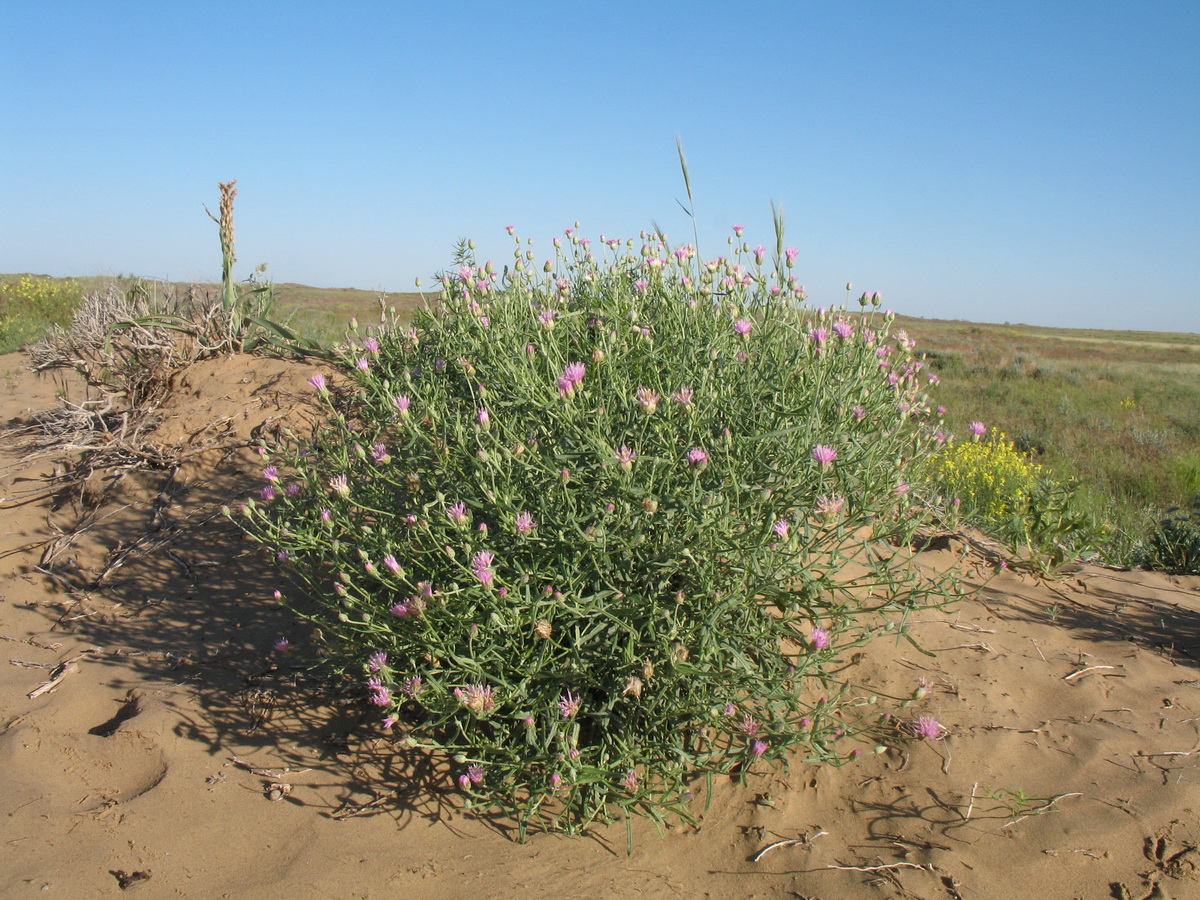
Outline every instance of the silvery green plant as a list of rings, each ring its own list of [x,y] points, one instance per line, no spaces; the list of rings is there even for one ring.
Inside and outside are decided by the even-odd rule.
[[[925,373],[910,341],[865,293],[861,312],[810,310],[780,232],[775,254],[742,242],[738,226],[729,256],[703,262],[692,246],[671,247],[655,233],[636,242],[603,238],[596,246],[569,229],[542,265],[517,236],[512,264],[499,273],[462,244],[453,270],[440,275],[441,297],[409,327],[354,330],[341,363],[311,378],[329,413],[309,438],[266,450],[266,485],[237,515],[249,534],[270,548],[323,604],[317,619],[331,655],[377,709],[383,727],[408,744],[438,753],[471,805],[510,812],[520,822],[576,831],[595,820],[628,813],[686,815],[694,777],[781,761],[799,746],[809,761],[846,762],[886,715],[846,679],[852,649],[885,630],[904,636],[911,611],[947,601],[953,586],[928,580],[889,546],[909,539],[924,517],[907,479],[936,446]]]

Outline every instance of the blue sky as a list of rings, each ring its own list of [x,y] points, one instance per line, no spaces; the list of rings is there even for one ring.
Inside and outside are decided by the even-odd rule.
[[[691,170],[702,255],[720,254],[732,224],[745,224],[750,242],[771,245],[770,202],[782,203],[804,283],[815,305],[842,302],[845,283],[884,294],[886,305],[910,315],[983,321],[1200,332],[1200,3],[1187,0],[1128,2],[625,3],[407,2],[10,3],[1,18],[0,103],[8,127],[0,149],[0,270],[65,275],[134,273],[180,280],[219,277],[217,233],[201,206],[217,207],[217,182],[237,178],[238,275],[265,261],[274,280],[400,291],[450,265],[455,239],[475,237],[481,258],[510,259],[509,223],[544,253],[551,239],[578,220],[585,234],[633,237],[656,220],[677,243],[692,238],[674,141],[682,138]]]

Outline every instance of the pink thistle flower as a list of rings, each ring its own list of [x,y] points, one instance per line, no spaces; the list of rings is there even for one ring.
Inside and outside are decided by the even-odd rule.
[[[268,502],[274,500],[277,495],[276,490],[273,486],[269,485],[262,487],[260,495],[263,500]]]
[[[514,234],[515,230],[515,226],[510,224],[504,227],[506,231],[510,236]]]
[[[379,679],[371,679],[368,683],[371,688],[371,702],[375,705],[383,707],[389,705],[392,699],[390,689],[380,683]],[[375,683],[373,686],[371,682]]]
[[[645,279],[639,279],[634,282],[634,287],[637,292],[642,293],[647,291],[649,284]]]
[[[464,503],[460,501],[447,508],[446,513],[451,522],[459,527],[467,525],[469,517]]]
[[[477,412],[477,417],[480,427],[484,429],[488,428],[490,424],[490,413],[487,407],[481,407]]]
[[[493,686],[475,683],[467,685],[463,688],[455,688],[454,694],[459,703],[470,710],[482,719],[496,710],[496,704]]]
[[[331,490],[340,496],[345,497],[349,495],[350,489],[347,475],[339,475],[330,478],[328,483]]]
[[[911,726],[914,734],[920,738],[932,741],[939,739],[943,734],[944,730],[943,726],[932,716],[928,715],[921,715],[917,719]]]
[[[709,454],[702,448],[698,446],[694,446],[687,451],[686,457],[689,464],[694,467],[703,468],[707,465],[710,459]]]
[[[744,338],[749,335],[753,327],[753,323],[748,320],[740,317],[734,324],[734,329],[737,334]]]
[[[465,791],[469,790],[471,786],[471,782],[469,776],[465,773],[458,776],[457,782],[462,790]]]
[[[631,794],[636,793],[639,783],[639,779],[635,770],[631,769],[625,775],[622,780],[622,785],[626,791]]]
[[[279,474],[277,467],[273,465],[266,467],[263,471],[263,477],[265,480],[273,482],[278,480]]]
[[[372,449],[372,458],[375,462],[380,464],[388,462],[390,459],[386,446],[383,442],[376,442]]]
[[[377,651],[369,656],[367,665],[369,670],[374,673],[378,672],[383,668],[387,666],[388,658],[387,653],[382,651]]]
[[[576,391],[575,383],[565,375],[558,378],[556,383],[560,394],[564,398],[568,398],[573,397]]]
[[[754,256],[756,264],[761,265],[765,259],[766,249],[765,247],[760,245],[754,248]]]
[[[294,497],[298,495],[302,492],[302,488],[300,484],[296,482],[291,482],[286,485],[284,492],[287,497]]]
[[[398,575],[400,574],[402,570],[400,565],[395,556],[390,553],[383,558],[383,563],[393,574]]]
[[[744,226],[739,224],[732,226],[735,235],[740,238],[744,231]]]
[[[413,676],[405,681],[401,688],[402,692],[411,699],[417,699],[424,691],[423,679],[419,676]]]
[[[581,385],[586,373],[586,368],[584,363],[578,362],[572,362],[565,367],[563,373],[563,377],[577,386]]]
[[[557,311],[552,308],[545,308],[538,314],[538,320],[544,329],[549,330],[553,330],[556,324]]]
[[[827,467],[837,458],[838,454],[834,447],[827,445],[817,445],[812,452],[812,458],[822,467]]]
[[[815,513],[820,516],[831,518],[840,515],[844,508],[845,504],[845,499],[840,496],[832,496],[828,497],[823,497],[818,500],[815,509]]]
[[[789,247],[785,249],[785,258],[786,264],[789,268],[793,266],[799,253],[799,248]]]
[[[325,375],[318,373],[308,378],[308,383],[319,392],[323,392],[327,390],[327,385]]]
[[[751,748],[751,752],[755,758],[759,758],[765,753],[768,748],[768,745],[766,741],[759,739],[760,740],[755,740]]]
[[[332,520],[332,512],[329,508],[321,509],[320,518],[323,523],[330,523]]]
[[[973,421],[968,425],[969,430],[976,439],[983,436],[987,430],[987,426],[983,423],[979,421]]]
[[[367,350],[374,355],[376,355],[380,352],[381,346],[378,340],[373,337],[369,337],[364,341],[364,345]]]
[[[581,705],[581,697],[574,695],[569,691],[563,696],[559,698],[559,707],[561,714],[564,719],[570,719],[575,717],[579,712]]]
[[[691,407],[694,394],[694,390],[690,387],[682,387],[672,395],[672,400],[676,403],[686,408]]]
[[[472,567],[475,577],[486,587],[492,586],[495,576],[492,564],[495,558],[493,554],[487,551],[481,551],[474,556],[472,560]]]
[[[535,522],[531,513],[527,511],[523,511],[516,516],[515,522],[518,533],[526,533],[537,527],[537,523]]]
[[[358,358],[356,361],[356,366],[359,370],[364,372],[368,371],[370,366],[369,361],[365,358]]]
[[[636,392],[637,401],[642,410],[648,415],[652,414],[656,411],[661,398],[659,394],[651,388],[641,387]]]
[[[759,733],[760,725],[757,720],[747,713],[743,717],[742,721],[739,725],[740,730],[749,737],[753,737]]]
[[[861,405],[856,405],[852,410],[853,415],[857,421],[862,421],[865,417],[866,413],[865,408]]]
[[[385,717],[382,722],[382,728],[384,732],[390,732],[400,718],[396,715],[392,714]]]
[[[853,337],[854,333],[854,329],[852,325],[845,320],[840,319],[833,325],[833,333],[842,340],[847,340]]]
[[[615,457],[620,467],[624,471],[630,471],[637,455],[635,451],[630,448],[626,445],[622,445],[616,453]]]
[[[273,646],[275,651],[281,653],[289,653],[291,650],[291,642],[285,637],[276,641]]]
[[[820,350],[829,338],[829,331],[823,326],[819,326],[810,330],[810,337]]]
[[[789,536],[790,530],[789,522],[781,519],[774,522],[773,529],[780,538],[787,540]]]
[[[478,764],[472,764],[467,770],[466,775],[472,785],[480,785],[484,780],[485,774],[482,765]]]
[[[411,399],[406,395],[393,396],[392,401],[402,417],[408,416],[411,404]]]
[[[815,626],[810,633],[810,640],[815,650],[824,650],[829,648],[831,644],[831,635],[829,631]]]

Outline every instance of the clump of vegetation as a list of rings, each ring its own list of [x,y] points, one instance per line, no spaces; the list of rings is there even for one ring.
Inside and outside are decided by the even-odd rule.
[[[1060,480],[1020,451],[1002,432],[992,432],[985,440],[986,426],[977,421],[970,424],[972,441],[947,441],[944,451],[933,458],[928,474],[952,520],[967,521],[1003,541],[1030,550],[1029,564],[1045,572],[1051,572],[1068,559],[1095,550],[1102,539],[1101,531],[1082,504],[1077,486]]]
[[[418,313],[412,326],[355,332],[338,365],[311,378],[330,413],[310,438],[265,449],[264,488],[236,516],[319,600],[318,622],[335,665],[378,707],[383,724],[407,742],[442,755],[456,784],[472,803],[569,831],[615,813],[686,814],[694,775],[741,770],[805,747],[810,760],[838,764],[856,755],[883,714],[845,682],[850,650],[883,631],[906,636],[909,614],[955,595],[952,580],[931,581],[883,541],[907,542],[926,519],[912,483],[937,446],[926,373],[907,334],[890,334],[891,314],[807,310],[779,220],[774,254],[735,239],[732,257],[703,260],[691,244],[672,248],[657,234],[596,244],[569,229],[542,267],[515,235],[514,262],[504,277],[462,245],[452,271],[442,276],[438,310]]]
[[[1189,509],[1177,508],[1170,511],[1149,534],[1138,562],[1145,567],[1164,571],[1174,574],[1200,575],[1200,496],[1196,496]]]
[[[64,325],[70,321],[81,300],[81,287],[76,281],[44,278],[26,274],[11,282],[0,284],[0,353],[11,352],[38,338],[50,327]]]

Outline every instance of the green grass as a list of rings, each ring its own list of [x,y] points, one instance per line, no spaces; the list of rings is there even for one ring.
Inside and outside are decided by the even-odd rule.
[[[1088,504],[1099,520],[1108,525],[1110,558],[1129,562],[1148,525],[1167,508],[1188,504],[1200,490],[1200,336],[1189,334],[1058,329],[914,319],[902,319],[943,381],[942,399],[951,429],[964,436],[968,421],[979,420],[1002,431],[1056,475],[1077,479],[1088,496]]]

